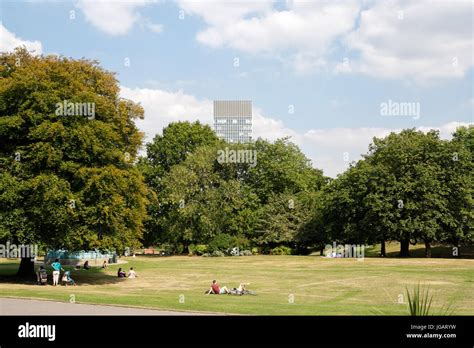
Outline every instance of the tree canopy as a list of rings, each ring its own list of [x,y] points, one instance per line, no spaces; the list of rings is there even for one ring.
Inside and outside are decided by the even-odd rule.
[[[143,136],[133,121],[144,116],[142,106],[119,97],[119,86],[114,74],[104,70],[96,62],[83,59],[77,60],[54,56],[34,56],[24,49],[18,49],[11,53],[0,54],[0,194],[1,200],[0,229],[0,239],[23,243],[38,243],[50,248],[86,249],[93,248],[121,250],[138,246],[143,232],[143,222],[146,212],[146,188],[141,174],[134,164]]]

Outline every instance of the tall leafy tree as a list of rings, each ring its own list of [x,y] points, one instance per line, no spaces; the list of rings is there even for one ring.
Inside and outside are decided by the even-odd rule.
[[[296,193],[302,191],[317,191],[327,182],[327,178],[323,176],[322,171],[311,166],[311,162],[301,151],[298,146],[290,142],[288,138],[277,139],[274,143],[259,139],[255,142],[254,147],[257,152],[257,165],[249,169],[248,179],[247,182],[255,191],[263,204],[267,203],[272,194],[289,193]]]
[[[24,48],[11,53],[0,54],[0,193],[1,200],[0,227],[0,238],[18,243],[40,243],[50,248],[85,249],[94,248],[122,250],[127,247],[133,248],[139,245],[143,230],[143,220],[146,214],[146,187],[139,171],[135,168],[134,163],[143,136],[136,127],[134,120],[143,117],[143,109],[133,102],[119,98],[119,86],[114,74],[104,70],[96,62],[83,59],[77,60],[53,56],[38,56],[31,54]],[[20,265],[19,274],[30,274],[33,264],[24,258]]]

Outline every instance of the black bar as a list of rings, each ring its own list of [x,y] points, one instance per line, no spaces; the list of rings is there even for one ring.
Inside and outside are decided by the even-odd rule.
[[[318,345],[329,346],[397,346],[404,345],[426,346],[473,347],[474,339],[474,317],[449,316],[413,317],[391,316],[349,317],[270,316],[116,316],[0,316],[0,348],[20,346],[115,346],[125,344],[131,346],[169,346],[184,345],[188,346],[205,345],[266,345],[281,344],[292,347],[297,345],[310,346]],[[20,325],[31,329],[31,325],[55,325],[55,339],[50,341],[46,338],[19,337]],[[425,337],[409,338],[406,334],[420,334]],[[434,334],[451,335],[438,337],[427,337]]]

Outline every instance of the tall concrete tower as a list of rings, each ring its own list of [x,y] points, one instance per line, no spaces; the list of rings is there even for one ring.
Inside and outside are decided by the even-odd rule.
[[[225,139],[228,143],[249,143],[252,139],[252,101],[230,100],[223,100],[221,101],[214,101],[214,129],[218,137]]]

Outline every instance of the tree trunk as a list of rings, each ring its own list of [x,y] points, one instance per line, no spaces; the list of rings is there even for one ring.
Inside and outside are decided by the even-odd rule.
[[[21,260],[19,268],[17,274],[17,276],[24,278],[30,278],[34,279],[35,275],[34,268],[34,259],[33,259],[29,257],[25,258],[21,258]]]
[[[324,256],[324,246],[321,245],[320,250],[320,256]]]
[[[381,256],[384,257],[386,256],[386,249],[385,240],[382,240],[381,243]]]
[[[401,243],[400,248],[400,257],[409,257],[409,240],[403,240],[399,243]]]
[[[429,241],[425,241],[425,257],[427,258],[431,258],[431,245]]]

